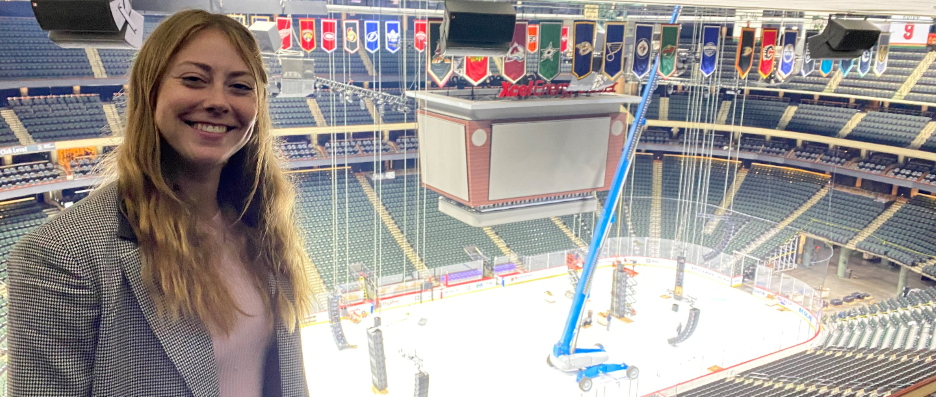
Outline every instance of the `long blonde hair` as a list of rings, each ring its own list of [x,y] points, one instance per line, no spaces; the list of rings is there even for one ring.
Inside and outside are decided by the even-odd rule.
[[[286,288],[277,288],[272,301],[263,293],[264,302],[291,332],[310,311],[311,299],[305,268],[309,261],[296,225],[294,189],[277,158],[267,100],[267,78],[258,46],[250,31],[230,17],[198,10],[190,10],[177,13],[163,21],[152,33],[139,52],[129,75],[124,139],[109,167],[110,180],[116,179],[122,199],[122,210],[130,222],[139,241],[142,261],[142,277],[153,298],[160,315],[179,317],[197,317],[207,325],[228,333],[234,326],[237,316],[236,302],[213,266],[206,266],[212,259],[211,251],[197,232],[193,208],[189,201],[172,187],[173,162],[164,160],[176,152],[162,139],[157,129],[154,113],[161,82],[175,54],[200,32],[211,29],[219,31],[229,39],[255,79],[258,108],[256,123],[249,141],[223,167],[217,198],[221,206],[235,210],[245,230],[245,249],[248,269],[261,291],[267,291],[267,274],[272,273]]]

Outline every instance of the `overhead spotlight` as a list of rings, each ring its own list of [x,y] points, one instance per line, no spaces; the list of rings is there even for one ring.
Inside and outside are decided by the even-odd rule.
[[[362,97],[359,102],[361,111],[362,110],[366,110],[366,104],[364,99]]]
[[[380,104],[379,107],[379,113],[383,114],[385,111],[385,106],[384,104]]]

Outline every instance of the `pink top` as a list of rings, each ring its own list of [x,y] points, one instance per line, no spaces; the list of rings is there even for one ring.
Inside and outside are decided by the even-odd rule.
[[[273,326],[272,313],[264,308],[261,292],[253,283],[251,276],[238,254],[237,245],[225,233],[230,226],[226,225],[220,213],[212,219],[210,231],[218,237],[225,237],[220,255],[219,271],[241,310],[249,316],[237,312],[237,323],[228,336],[212,333],[211,337],[217,370],[221,397],[262,397],[263,378],[265,357],[273,339]]]

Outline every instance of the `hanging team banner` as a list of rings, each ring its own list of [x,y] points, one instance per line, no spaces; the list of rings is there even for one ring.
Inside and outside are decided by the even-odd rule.
[[[379,21],[375,20],[364,20],[364,33],[365,35],[364,46],[367,51],[371,53],[374,53],[378,51],[380,47]]]
[[[277,17],[276,20],[279,36],[281,40],[281,49],[286,50],[292,48],[292,35],[291,18],[287,17]]]
[[[822,77],[826,77],[832,72],[834,64],[834,60],[825,59],[820,61],[819,72]]]
[[[660,62],[658,72],[660,76],[666,79],[674,75],[676,70],[678,49],[679,35],[680,25],[676,24],[661,24]]]
[[[471,57],[465,57],[464,62],[464,70],[463,77],[474,86],[478,85],[490,76],[489,64],[489,57],[469,56]]]
[[[651,43],[654,25],[650,24],[642,24],[638,23],[635,27],[635,41],[632,68],[632,73],[639,79],[647,76],[650,70],[650,63]]]
[[[572,74],[580,80],[591,74],[593,70],[593,65],[592,58],[594,51],[594,44],[596,29],[596,23],[592,21],[578,21],[573,23],[573,63]],[[560,49],[561,45],[555,49]]]
[[[716,68],[718,55],[719,38],[721,30],[721,26],[713,26],[709,25],[703,27],[702,42],[702,57],[699,65],[701,73],[706,77],[708,77],[713,74]]]
[[[357,52],[360,48],[359,31],[359,20],[343,20],[344,40],[344,47],[345,51],[352,54]]]
[[[300,38],[300,47],[307,52],[311,52],[316,48],[315,25],[315,18],[299,18]]]
[[[245,26],[247,26],[247,20],[245,15],[243,14],[227,14],[227,16],[233,19],[241,24]]]
[[[856,60],[853,59],[849,60],[840,60],[839,63],[839,67],[842,72],[843,76],[843,78],[847,76],[850,72],[854,66],[855,61]]]
[[[874,72],[876,76],[880,77],[886,70],[889,55],[890,39],[890,33],[881,33],[877,45],[877,54],[875,58]]]
[[[778,29],[772,28],[763,28],[762,30],[760,59],[759,66],[759,73],[762,79],[766,79],[773,71],[774,67],[774,61],[776,49],[776,42],[778,34]]]
[[[863,77],[870,71],[872,58],[872,54],[870,50],[865,50],[859,59],[859,63],[857,71],[859,77]]]
[[[561,46],[560,48],[562,52],[566,52],[568,49],[569,32],[570,28],[567,24],[562,27],[561,40]]]
[[[615,80],[623,73],[624,61],[623,52],[626,27],[626,22],[605,22],[605,42],[602,57],[602,74],[606,76],[609,80]]]
[[[269,21],[271,21],[269,16],[261,15],[253,15],[255,16],[251,16],[250,21],[251,19],[251,25],[259,21],[271,22]]]
[[[781,79],[785,79],[794,71],[795,55],[795,46],[797,39],[798,31],[794,30],[785,30],[783,36],[783,40],[780,61],[777,70],[777,74]]]
[[[415,32],[414,37],[414,48],[420,53],[424,51],[426,46],[427,38],[427,20],[415,20],[414,23]]]
[[[426,58],[427,60],[427,72],[436,84],[440,87],[444,87],[454,73],[453,62],[452,57],[442,57],[440,30],[442,21],[429,21],[427,25],[427,41],[428,49]]]
[[[503,77],[508,81],[515,84],[518,81],[526,74],[526,58],[527,22],[517,22],[515,25],[512,42],[507,54],[504,58],[503,67]]]
[[[745,79],[752,68],[754,53],[756,28],[742,28],[740,40],[736,57],[736,70],[738,71],[740,79]]]
[[[529,24],[527,28],[528,29],[527,48],[528,53],[535,53],[539,48],[539,30],[540,26],[533,24]]]
[[[337,20],[333,19],[322,19],[321,22],[322,28],[321,47],[325,52],[330,53],[336,49],[337,45],[336,41],[337,35]]]
[[[561,56],[560,50],[561,44],[561,36],[562,22],[542,22],[538,27],[540,43],[538,73],[544,80],[551,81],[559,75]]]
[[[385,47],[388,52],[392,53],[396,53],[400,49],[401,45],[401,38],[400,21],[385,21],[385,36],[386,42]]]
[[[817,34],[817,32],[807,32],[803,38],[803,55],[800,74],[804,77],[807,76],[813,72],[816,68],[816,60],[812,58],[810,52],[808,48],[808,43],[809,39]]]

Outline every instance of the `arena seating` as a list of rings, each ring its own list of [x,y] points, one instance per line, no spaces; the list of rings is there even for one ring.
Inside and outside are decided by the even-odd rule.
[[[387,276],[415,272],[415,267],[409,261],[386,227],[380,220],[358,181],[347,168],[294,174],[297,191],[297,208],[298,224],[304,233],[306,249],[325,284],[330,287],[337,283],[341,284],[357,280],[347,276],[347,266],[353,264],[363,264],[373,268],[379,268],[382,275]]]
[[[859,156],[859,151],[853,150],[848,150],[847,148],[837,147],[825,152],[818,160],[821,163],[841,167],[858,156]]]
[[[337,140],[335,141],[330,141],[325,143],[324,148],[326,150],[326,154],[330,157],[353,156],[361,155],[362,153],[358,146],[356,141],[352,140]]]
[[[917,180],[924,175],[928,175],[933,169],[933,163],[924,160],[912,159],[902,165],[898,165],[889,171],[887,175],[897,178],[912,180]]]
[[[651,120],[651,119],[655,120],[660,118],[659,115],[659,109],[660,97],[657,93],[651,96],[650,102],[646,109],[646,119]]]
[[[30,200],[8,204],[0,205],[0,282],[6,282],[7,276],[7,257],[14,244],[18,241],[20,237],[30,232],[43,223],[48,219],[41,205],[34,200]]]
[[[400,152],[417,151],[418,149],[418,139],[414,136],[409,135],[398,137],[395,142],[397,148]]]
[[[491,227],[505,242],[517,255],[528,256],[550,253],[576,248],[575,244],[549,219],[539,219],[495,226]]]
[[[40,28],[35,18],[11,17],[0,17],[0,49],[0,80],[22,80],[68,78],[93,78],[94,76],[88,57],[83,49],[64,49],[57,46],[48,39],[48,34]]]
[[[80,96],[61,96],[12,98],[8,100],[10,105],[32,138],[38,142],[47,142],[76,139],[96,138],[110,134],[109,128],[99,96],[95,95],[82,95]]]
[[[394,179],[386,179],[374,182],[374,189],[404,235],[428,267],[433,268],[472,261],[463,248],[475,245],[488,259],[503,255],[481,228],[472,227],[440,212],[438,208],[439,194],[431,190],[421,188],[419,174],[399,175]]]
[[[897,156],[889,153],[872,153],[869,158],[858,161],[855,165],[856,168],[862,171],[880,174],[885,173],[892,165],[896,164],[898,159]]]
[[[725,96],[724,100],[732,100],[731,109],[725,122],[731,125],[739,125],[762,128],[776,129],[785,111],[790,104],[788,100],[778,99],[774,98],[770,99],[757,99],[741,97]]]
[[[640,143],[660,144],[664,144],[668,143],[671,138],[671,133],[668,128],[664,127],[646,127],[640,136]]]
[[[314,127],[316,124],[305,98],[271,98],[269,102],[270,114],[275,128],[304,127]]]
[[[931,119],[926,117],[895,113],[873,112],[867,112],[866,116],[859,123],[849,134],[847,138],[861,141],[901,147],[906,147],[912,142]]]
[[[280,150],[283,154],[284,158],[288,160],[307,160],[320,157],[314,145],[303,140],[301,141],[289,141],[281,142],[279,146]]]
[[[621,198],[623,205],[628,206],[631,216],[632,225],[634,228],[633,232],[639,237],[649,237],[650,213],[652,192],[653,170],[653,157],[650,155],[638,154],[634,158],[628,178],[624,181],[624,190]]]
[[[784,156],[791,148],[795,144],[781,138],[774,138],[768,141],[765,137],[756,135],[748,135],[746,134],[741,136],[740,147],[741,150],[746,151],[773,155],[780,156]]]
[[[834,136],[839,132],[858,110],[853,108],[826,106],[822,106],[810,104],[800,104],[785,130],[829,136]]]
[[[696,241],[701,238],[705,220],[696,215],[702,212],[711,212],[722,200],[724,194],[729,162],[719,160],[710,160],[706,158],[674,156],[663,156],[661,237],[665,239],[676,239],[678,229],[683,229],[679,235],[681,241]],[[705,206],[698,203],[709,204]]]
[[[669,97],[668,114],[668,120],[673,121],[688,121],[694,117],[690,109],[689,105],[690,101],[690,94],[674,94]],[[698,101],[698,99],[694,99],[693,102]]]
[[[20,145],[20,142],[10,127],[2,117],[0,117],[0,147],[13,146]]]
[[[783,87],[795,90],[807,91],[822,92],[828,84],[830,80],[831,74],[827,77],[823,77],[820,75],[818,70],[819,64],[816,65],[817,70],[808,76],[795,75],[788,78],[783,85]]]
[[[93,157],[85,157],[71,160],[69,163],[72,175],[76,178],[90,176],[97,171],[97,168],[101,161],[101,157],[95,156]]]
[[[107,49],[97,49],[106,73],[108,77],[117,77],[124,76],[129,72],[133,59],[136,55],[137,51],[133,50]],[[144,15],[144,41],[165,17],[158,15]]]
[[[373,124],[374,121],[367,109],[361,109],[358,100],[352,100],[354,103],[348,103],[338,94],[330,91],[318,92],[316,100],[325,118],[328,125],[342,125]]]
[[[857,248],[879,255],[885,256],[897,262],[907,265],[914,266],[929,259],[936,254],[936,209],[936,201],[929,196],[917,195],[901,208],[876,231],[869,237],[857,244]]]
[[[809,161],[815,161],[823,157],[826,152],[828,152],[829,146],[826,144],[810,142],[804,142],[803,146],[793,150],[794,157],[800,160]]]
[[[35,162],[23,164],[17,164],[0,167],[0,190],[18,188],[41,183],[45,183],[65,179],[65,175],[50,162]]]
[[[931,102],[936,94],[936,62],[934,62],[912,88],[909,94],[904,98],[905,100]]]

